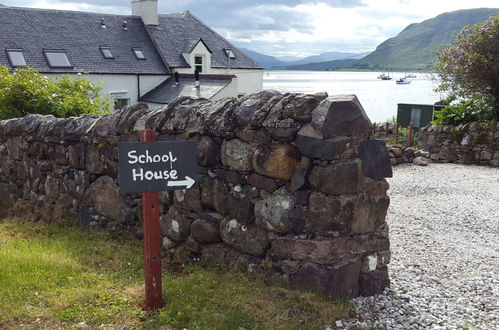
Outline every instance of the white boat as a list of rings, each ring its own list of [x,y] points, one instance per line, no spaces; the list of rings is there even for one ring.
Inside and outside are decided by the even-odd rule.
[[[410,84],[411,82],[411,80],[407,80],[406,78],[401,78],[397,80],[396,79],[396,84]]]
[[[416,78],[416,75],[412,73],[408,73],[410,74],[406,74],[405,77],[406,78]]]

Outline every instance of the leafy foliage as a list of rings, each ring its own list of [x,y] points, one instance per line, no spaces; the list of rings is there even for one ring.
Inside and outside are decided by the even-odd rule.
[[[86,114],[101,114],[109,112],[111,108],[111,104],[109,100],[104,98],[99,95],[101,89],[100,85],[95,85],[89,80],[82,75],[73,76],[63,75],[56,80],[44,76],[31,68],[17,68],[14,72],[10,72],[6,66],[0,66],[0,120],[19,117],[34,113],[59,117],[79,116]]]
[[[442,82],[437,91],[449,92],[463,100],[474,100],[462,102],[441,112],[441,121],[446,113],[453,116],[448,121],[453,121],[461,118],[459,122],[466,122],[470,120],[478,120],[499,119],[499,15],[490,17],[486,22],[469,27],[465,27],[456,37],[452,45],[441,49],[437,53],[438,59],[435,69],[440,75]]]
[[[435,112],[436,119],[431,124],[439,124],[458,125],[462,123],[466,123],[478,121],[487,120],[490,116],[490,112],[485,111],[483,110],[489,108],[487,104],[480,103],[473,100],[466,100],[455,104],[447,106],[440,110]]]

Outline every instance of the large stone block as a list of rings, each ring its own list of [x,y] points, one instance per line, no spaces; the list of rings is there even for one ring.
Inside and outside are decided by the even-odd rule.
[[[244,253],[260,257],[264,257],[270,245],[270,242],[267,231],[260,228],[255,225],[243,225],[238,223],[236,219],[224,220],[220,223],[220,229],[222,240],[227,244]]]
[[[271,178],[254,173],[249,176],[247,180],[248,184],[249,184],[259,189],[262,189],[270,193],[273,193],[278,187],[276,180]]]
[[[334,265],[324,266],[313,263],[306,263],[301,266],[298,271],[289,277],[293,286],[299,289],[313,291],[325,296],[338,298],[343,297],[354,297],[358,295],[359,289],[360,263],[357,259],[340,261]]]
[[[317,108],[312,111],[312,126],[320,132],[323,138],[327,139],[336,136],[356,136],[365,137],[370,134],[371,127],[371,123],[358,99],[355,95],[338,95],[331,96],[321,102]]]
[[[203,166],[215,166],[220,164],[221,160],[220,150],[221,148],[218,142],[214,139],[208,136],[202,136],[198,142],[197,147],[197,155],[198,163]]]
[[[289,216],[294,206],[294,200],[291,195],[284,193],[277,192],[276,194],[260,201],[256,202],[255,207],[255,216],[258,223],[269,230],[279,233],[288,233],[291,229],[291,225]]]
[[[254,221],[255,217],[254,216],[254,205],[251,200],[246,197],[238,197],[233,194],[229,194],[226,202],[227,204],[227,208],[231,217],[235,218],[239,223],[244,224],[248,224]]]
[[[227,184],[223,181],[217,178],[207,178],[202,182],[201,189],[202,207],[213,209],[222,214],[228,213],[227,205],[226,201],[229,193],[229,188]]]
[[[198,219],[191,223],[190,229],[191,235],[197,242],[204,243],[213,243],[221,241],[219,229],[219,224],[213,221],[208,220],[204,219]]]
[[[222,147],[222,163],[232,169],[239,171],[251,171],[253,168],[252,162],[252,158],[255,147],[247,143],[241,141],[237,139],[231,140],[224,140]]]
[[[334,196],[330,196],[315,192],[310,195],[309,202],[309,215],[307,220],[307,226],[311,232],[326,236],[338,237],[342,233],[347,232],[349,224],[352,220],[353,212],[355,204],[350,198],[342,198]]]
[[[305,125],[298,133],[295,142],[299,149],[300,153],[308,157],[321,159],[324,160],[332,160],[339,159],[355,154],[354,145],[354,139],[350,137],[338,136],[327,139],[323,139],[320,133],[310,125]]]
[[[112,220],[118,221],[122,221],[128,208],[124,204],[120,194],[119,188],[112,178],[108,176],[102,176],[92,183],[87,190],[85,199],[87,204],[88,203],[92,205],[97,213]]]
[[[356,194],[360,189],[362,178],[361,168],[362,168],[360,159],[355,160],[350,162],[332,164],[325,166],[315,166],[312,170],[309,179],[309,181],[312,187],[324,193],[332,195]]]
[[[291,175],[297,164],[301,160],[301,155],[295,147],[289,144],[266,144],[268,145],[259,146],[254,153],[252,160],[253,167],[257,173],[267,176],[279,179],[287,180],[291,180]]]
[[[348,245],[348,238],[342,238],[322,240],[306,240],[284,237],[280,237],[273,240],[270,252],[271,256],[280,260],[284,259],[289,260],[309,261],[319,264],[331,264],[339,259],[348,258],[351,254]]]
[[[375,180],[381,180],[387,177],[392,177],[392,168],[389,154],[384,141],[380,140],[369,140],[361,143],[359,152],[362,162],[362,166],[364,175],[370,177]]]

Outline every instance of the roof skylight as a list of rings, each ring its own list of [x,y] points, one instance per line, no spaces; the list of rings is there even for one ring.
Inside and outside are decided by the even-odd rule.
[[[71,63],[70,63],[66,53],[64,50],[45,50],[44,54],[48,63],[50,67],[55,68],[70,68],[72,67]]]
[[[140,60],[145,60],[146,58],[141,48],[132,48],[132,50],[134,53],[136,58]]]
[[[100,50],[102,54],[105,59],[114,59],[114,57],[111,52],[110,47],[100,47]]]
[[[26,62],[23,54],[23,50],[21,49],[6,49],[7,55],[10,63],[12,67],[26,66]]]

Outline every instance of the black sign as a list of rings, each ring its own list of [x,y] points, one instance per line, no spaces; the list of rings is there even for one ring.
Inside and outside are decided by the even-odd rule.
[[[145,142],[119,143],[119,183],[121,191],[126,193],[139,192],[156,192],[160,191],[190,189],[195,182],[198,173],[196,151],[196,142],[190,141],[184,141],[180,142]]]

